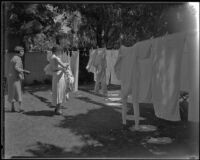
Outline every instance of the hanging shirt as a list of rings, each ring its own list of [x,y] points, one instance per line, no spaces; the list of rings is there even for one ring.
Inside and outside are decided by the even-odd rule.
[[[150,41],[142,41],[144,42],[139,42],[134,45],[134,46],[130,47],[126,47],[122,46],[119,51],[119,55],[117,61],[115,65],[115,69],[116,77],[120,79],[121,81],[121,95],[125,97],[132,93],[132,100],[136,101],[137,102],[141,101],[142,102],[147,99],[148,99],[149,102],[151,97],[149,96],[151,77],[151,63],[150,58],[148,61],[144,61],[145,58],[149,58],[150,56],[151,50],[151,46],[152,42]],[[146,70],[146,67],[148,67],[148,70]]]
[[[74,82],[74,91],[78,91],[78,81],[79,67],[79,51],[73,51],[72,54],[70,62],[72,73],[74,76],[75,81]]]
[[[105,59],[106,60],[105,58],[104,58],[106,54],[106,49],[104,48],[98,48],[96,54],[95,58],[94,56],[94,60],[92,64],[98,71],[98,68],[102,66],[106,67]]]
[[[152,99],[156,116],[163,119],[172,121],[176,121],[180,120],[179,105],[178,98],[179,100],[180,88],[180,79],[182,55],[185,38],[185,34],[181,34],[177,33],[177,34],[170,35],[163,38],[158,38],[153,41],[152,56]]]
[[[97,53],[96,50],[90,50],[89,53],[89,60],[87,65],[86,68],[88,71],[89,72],[95,73],[95,69],[93,65],[94,60]]]
[[[117,79],[114,68],[115,65],[118,57],[119,51],[117,50],[111,50],[111,64],[110,62],[111,66],[110,70],[111,74],[111,83],[110,81],[111,84],[120,85],[121,84],[119,80]]]
[[[106,70],[107,66],[106,55],[106,49],[104,48],[99,48],[97,52],[97,55],[96,56],[93,64],[95,68],[96,72],[96,77],[99,82],[104,81],[106,81]]]
[[[109,84],[110,82],[111,77],[112,63],[112,55],[111,57],[112,50],[106,50],[106,59],[107,63],[106,74],[106,84]]]
[[[198,38],[199,33],[194,31],[192,32],[193,31],[186,33],[186,43],[188,56],[189,65],[188,70],[189,68],[189,73],[187,79],[189,82],[189,99],[188,116],[188,120],[191,121],[195,122],[199,122],[199,36]]]
[[[134,52],[133,47],[129,47],[121,46],[119,50],[119,54],[115,65],[114,67],[116,76],[121,82],[121,93],[122,97],[126,97],[127,96],[131,93],[132,93],[132,81],[133,75],[135,71],[135,67],[136,55]]]
[[[133,77],[133,91],[132,96],[136,102],[151,102],[151,87],[152,69],[151,51],[152,47],[152,40],[147,40],[136,43],[134,46],[134,52],[136,53],[135,72],[135,73]]]

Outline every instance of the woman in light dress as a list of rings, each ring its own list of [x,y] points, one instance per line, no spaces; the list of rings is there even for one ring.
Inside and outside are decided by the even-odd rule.
[[[64,103],[66,99],[66,91],[68,87],[68,79],[69,79],[71,75],[70,72],[68,72],[70,68],[69,67],[69,63],[64,63],[61,58],[62,55],[61,50],[58,46],[52,48],[52,55],[50,59],[50,64],[52,71],[53,75],[52,80],[52,103],[55,107],[55,110],[56,114],[62,114],[61,107],[62,103]]]

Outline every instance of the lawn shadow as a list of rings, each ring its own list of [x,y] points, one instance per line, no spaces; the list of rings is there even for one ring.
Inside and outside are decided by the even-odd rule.
[[[121,116],[121,111],[116,108],[94,100],[88,97],[82,97],[76,97],[76,99],[82,100],[82,101],[100,106],[100,108],[90,110],[85,114],[80,114],[73,116],[64,116],[64,119],[59,122],[55,127],[69,129],[76,135],[83,137],[89,137],[84,140],[89,144],[79,148],[74,148],[70,151],[66,152],[63,148],[50,144],[44,144],[40,142],[37,143],[37,149],[29,149],[28,151],[38,157],[63,157],[67,158],[72,157],[90,157],[114,157],[121,158],[119,157],[148,158],[162,158],[166,156],[159,156],[152,153],[149,149],[152,149],[152,144],[146,148],[141,144],[146,139],[149,137],[168,137],[175,138],[175,142],[173,144],[164,146],[158,146],[165,151],[169,152],[168,156],[172,156],[172,151],[173,152],[180,150],[186,154],[189,143],[189,127],[187,123],[179,122],[176,123],[163,120],[156,118],[152,104],[140,104],[140,110],[141,116],[147,119],[141,122],[141,124],[148,124],[157,126],[159,130],[152,132],[134,132],[123,130]],[[102,146],[98,146],[90,145],[89,143],[90,140],[94,140],[98,142]],[[33,112],[27,114],[32,115],[43,115],[47,113],[38,111],[39,113]],[[128,108],[130,108],[130,112],[133,112],[132,108],[132,104],[128,103]],[[51,113],[46,114],[51,117]],[[129,122],[130,125],[134,122]],[[46,99],[40,99],[44,101]],[[173,153],[174,156],[177,153]]]
[[[51,90],[51,85],[43,84],[39,84],[41,85],[32,85],[24,86],[24,91],[27,92],[33,92],[31,93],[41,91],[46,91]]]
[[[69,129],[73,132],[74,135],[81,136],[81,141],[85,142],[84,146],[72,148],[67,152],[62,148],[53,146],[50,144],[37,144],[37,149],[29,149],[28,152],[30,152],[36,156],[41,157],[63,157],[67,158],[72,157],[79,157],[77,158],[87,157],[91,158],[92,157],[141,157],[150,157],[154,156],[140,144],[141,139],[146,135],[140,133],[127,131],[122,129],[121,120],[121,114],[110,107],[106,106],[102,106],[100,109],[91,110],[86,114],[80,114],[76,116],[64,116],[64,120],[61,121],[56,127],[64,128]]]
[[[40,111],[28,111],[23,113],[23,114],[31,116],[44,116],[51,117],[55,115],[54,109],[53,111],[47,110],[42,110]]]
[[[34,85],[30,86],[26,86],[25,88],[26,92],[28,92],[32,95],[40,100],[41,102],[46,103],[49,108],[54,108],[54,106],[52,106],[51,102],[47,99],[43,97],[36,95],[35,92],[42,91],[46,91],[50,90],[50,87],[52,86],[46,85]]]
[[[52,106],[52,103],[47,99],[43,97],[36,95],[32,92],[29,92],[29,93],[40,100],[41,102],[46,103],[46,105],[50,108],[54,108],[56,107]]]
[[[94,92],[94,85],[89,85],[87,86],[79,86],[79,90],[81,90],[88,93],[101,97],[108,97],[104,95],[99,93]],[[109,91],[114,91],[122,89],[121,88],[121,86],[120,85],[116,85],[111,84],[107,85],[108,92]]]
[[[107,97],[105,95],[98,93],[94,92],[93,90],[89,90],[84,88],[80,88],[79,90],[83,91],[96,96],[103,97]]]
[[[162,125],[166,127],[156,130],[158,131],[145,133],[143,132],[133,132],[122,129],[121,120],[121,113],[117,111],[111,107],[99,102],[96,102],[91,99],[87,97],[78,97],[78,99],[94,104],[102,106],[100,108],[88,111],[86,114],[81,114],[74,116],[64,116],[64,120],[60,121],[60,123],[55,126],[72,130],[73,133],[82,137],[87,143],[88,144],[81,147],[73,148],[68,152],[61,148],[57,146],[50,144],[43,144],[39,142],[36,149],[29,149],[28,151],[38,157],[47,157],[51,158],[60,157],[64,158],[75,157],[81,158],[86,157],[90,158],[95,157],[114,157],[118,158],[123,157],[128,158],[167,158],[173,156],[181,156],[188,155],[188,151],[186,146],[188,146],[188,132],[184,132],[189,128],[185,128],[179,123],[171,124],[167,121],[160,120],[152,116],[154,112],[150,105],[145,104],[141,104],[140,108],[142,112],[141,116],[143,116],[148,119],[148,124],[153,124]],[[157,136],[172,136],[177,140],[172,144],[163,146],[155,145],[144,144],[145,139],[149,137],[155,137]],[[152,149],[159,150],[161,154],[163,150],[166,151],[167,155],[157,155],[152,153]],[[100,146],[96,146],[89,143],[92,140],[94,140],[101,144]]]

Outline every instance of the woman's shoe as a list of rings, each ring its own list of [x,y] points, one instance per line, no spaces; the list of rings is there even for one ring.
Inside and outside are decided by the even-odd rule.
[[[62,115],[62,113],[61,109],[56,108],[55,111],[56,114],[58,115]]]

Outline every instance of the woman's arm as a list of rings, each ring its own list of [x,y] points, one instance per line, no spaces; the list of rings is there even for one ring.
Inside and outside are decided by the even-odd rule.
[[[55,56],[54,58],[61,67],[65,68],[66,67],[68,63],[63,63],[59,58]]]

